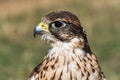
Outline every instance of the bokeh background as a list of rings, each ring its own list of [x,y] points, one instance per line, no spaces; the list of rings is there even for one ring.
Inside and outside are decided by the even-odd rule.
[[[87,33],[88,37],[89,43],[93,52],[97,55],[100,64],[108,80],[120,80],[120,0],[85,0],[34,0],[0,0],[0,80],[27,80],[30,73],[35,66],[40,63],[43,58],[49,47],[49,44],[43,41],[41,41],[39,37],[35,39],[33,36],[33,28],[40,22],[40,18],[44,16],[46,14],[52,11],[56,11],[65,10],[70,11],[78,16],[80,20],[82,25],[85,29]]]

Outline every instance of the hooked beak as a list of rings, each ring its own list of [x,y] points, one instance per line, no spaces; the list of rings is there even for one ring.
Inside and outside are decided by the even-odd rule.
[[[41,23],[37,25],[34,29],[33,36],[36,37],[36,35],[40,34],[41,35],[45,33],[45,32],[49,32],[48,27],[48,25],[42,22]]]

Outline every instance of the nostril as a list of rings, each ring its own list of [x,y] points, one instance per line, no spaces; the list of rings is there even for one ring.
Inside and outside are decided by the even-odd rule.
[[[44,25],[41,25],[41,27],[44,27]]]

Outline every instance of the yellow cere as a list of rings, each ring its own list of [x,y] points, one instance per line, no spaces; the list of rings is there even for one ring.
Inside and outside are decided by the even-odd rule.
[[[42,22],[39,24],[41,28],[48,32],[49,32],[48,27],[48,25]]]

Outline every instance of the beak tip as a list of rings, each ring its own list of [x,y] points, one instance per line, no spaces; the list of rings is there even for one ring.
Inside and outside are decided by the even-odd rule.
[[[36,34],[35,33],[33,34],[34,38],[36,38]]]
[[[39,33],[40,35],[44,34],[45,31],[44,28],[41,28],[40,24],[38,25],[34,28],[33,33],[34,38],[36,38],[36,37]]]
[[[36,38],[36,33],[37,35],[35,27],[33,33],[34,38]]]
[[[39,27],[41,26],[36,26],[33,31],[33,35],[35,39],[37,35],[42,33],[43,30]]]

